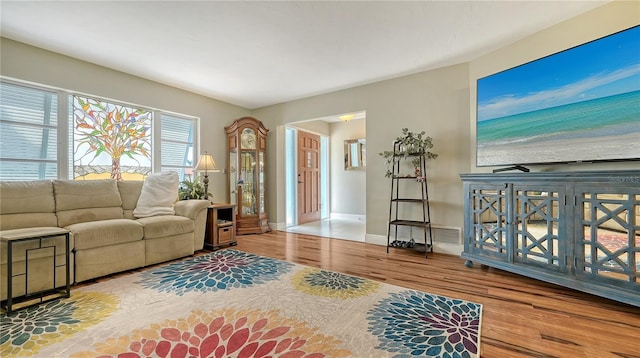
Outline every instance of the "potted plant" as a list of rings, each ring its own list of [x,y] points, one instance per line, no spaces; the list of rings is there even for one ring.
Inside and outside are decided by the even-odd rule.
[[[408,128],[402,128],[402,135],[396,138],[393,146],[397,146],[397,151],[384,151],[378,154],[385,159],[386,170],[385,177],[391,177],[393,168],[399,160],[408,158],[410,156],[416,154],[425,154],[426,159],[435,159],[438,155],[428,150],[433,148],[432,138],[425,135],[425,132],[415,133],[408,130]],[[418,181],[424,181],[424,173],[421,173],[420,164],[420,157],[413,156],[411,162],[414,168],[414,173]]]
[[[204,186],[199,175],[194,175],[193,181],[188,174],[185,179],[180,182],[179,190],[178,194],[180,200],[196,199],[200,199],[204,197],[205,191]],[[211,193],[207,193],[210,198],[212,195]]]

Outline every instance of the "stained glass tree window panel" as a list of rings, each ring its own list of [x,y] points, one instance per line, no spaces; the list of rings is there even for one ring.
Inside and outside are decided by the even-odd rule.
[[[151,130],[152,112],[145,109],[139,109],[86,97],[73,96],[73,116],[74,150],[73,156],[74,174],[74,179],[93,179],[110,178],[118,180],[127,179],[141,179],[151,171]]]

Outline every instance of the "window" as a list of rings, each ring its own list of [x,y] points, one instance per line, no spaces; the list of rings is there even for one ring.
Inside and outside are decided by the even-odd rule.
[[[53,179],[57,178],[57,156],[58,105],[56,92],[47,91],[5,82],[0,82],[0,180],[24,180]]]
[[[182,179],[193,169],[194,147],[197,143],[197,118],[127,105],[81,95],[69,95],[67,91],[46,89],[1,80],[0,85],[0,180],[73,179],[79,180],[109,178],[128,180],[141,180],[152,171],[177,171]]]
[[[142,180],[151,170],[151,122],[152,112],[144,109],[136,109],[126,106],[80,96],[74,96],[73,116],[74,146],[74,179],[97,179],[101,178]]]
[[[186,174],[190,174],[194,166],[193,158],[193,154],[195,127],[196,119],[162,113],[161,116],[161,171],[175,171],[179,173],[180,178],[184,178]]]

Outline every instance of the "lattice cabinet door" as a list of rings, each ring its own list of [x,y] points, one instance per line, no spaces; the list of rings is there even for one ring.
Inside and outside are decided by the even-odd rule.
[[[640,293],[640,184],[621,187],[576,187],[575,226],[575,235],[576,241],[575,256],[576,276],[584,280],[601,282],[629,289]]]
[[[475,255],[480,255],[507,262],[511,261],[510,249],[512,245],[510,241],[508,218],[510,187],[505,185],[478,184],[470,186],[468,191],[469,199],[464,202],[468,207],[465,211],[466,215],[465,236],[465,252]]]
[[[533,185],[514,185],[513,189],[514,207],[514,255],[514,261],[554,271],[568,272],[567,261],[567,245],[566,224],[560,218],[565,218],[565,186]]]
[[[461,256],[469,268],[475,262],[579,290],[640,307],[640,170],[623,171],[564,172],[550,173],[484,173],[462,174],[465,195],[464,210],[464,251]]]

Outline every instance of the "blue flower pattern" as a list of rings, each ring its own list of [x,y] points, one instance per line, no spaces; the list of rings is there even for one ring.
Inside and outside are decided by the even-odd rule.
[[[449,298],[412,290],[408,290],[393,294],[388,298],[384,299],[368,312],[367,317],[369,324],[368,331],[379,338],[380,343],[376,348],[395,353],[394,357],[409,357],[422,356],[452,358],[473,357],[479,356],[479,348],[476,344],[480,331],[481,305],[462,300]]]
[[[11,340],[13,345],[21,345],[36,336],[45,333],[52,333],[58,331],[60,325],[71,325],[81,322],[73,317],[76,307],[73,301],[54,300],[46,304],[38,306],[32,306],[23,310],[16,311],[14,315],[0,314],[0,344],[4,344]]]
[[[280,275],[290,271],[294,264],[287,262],[259,256],[234,250],[223,250],[214,253],[175,263],[142,273],[141,280],[137,282],[145,287],[155,289],[161,292],[175,292],[178,296],[191,291],[209,292],[239,288],[262,284],[266,282],[278,279]]]

